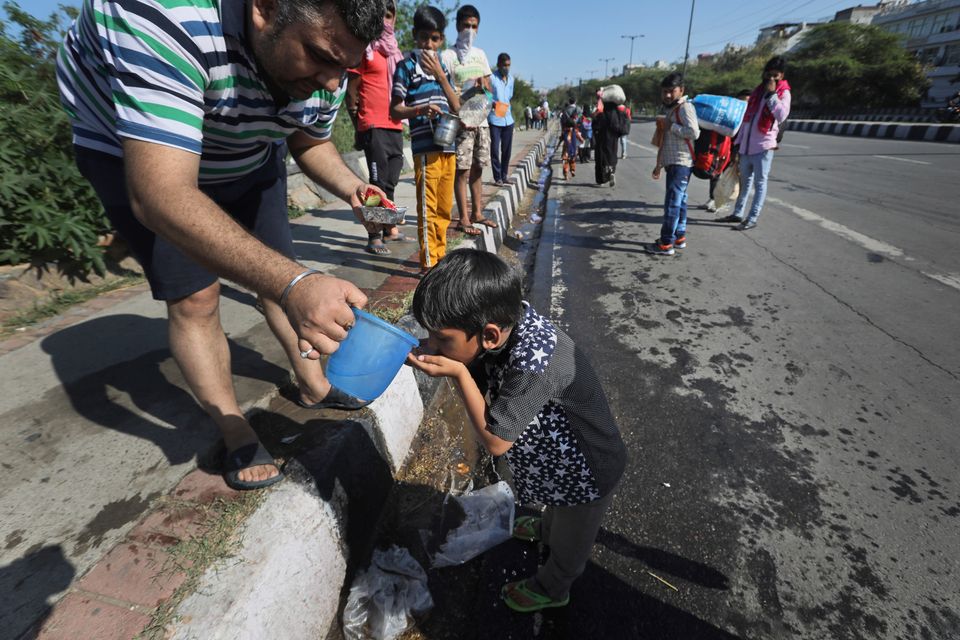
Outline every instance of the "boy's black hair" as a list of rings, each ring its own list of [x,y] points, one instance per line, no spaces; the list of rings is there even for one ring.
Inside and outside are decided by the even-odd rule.
[[[475,249],[458,249],[447,254],[419,283],[415,291],[412,304],[413,313],[419,323],[430,332],[450,328],[463,330],[470,337],[480,332],[486,324],[493,323],[502,328],[514,326],[522,317],[522,304],[521,277],[518,271],[512,268],[495,254]]]
[[[511,61],[511,58],[509,54],[505,52],[503,52],[498,55],[497,62],[498,65],[502,64],[502,63],[507,61]]]
[[[441,34],[445,31],[447,24],[446,17],[440,9],[429,5],[421,5],[415,12],[413,18],[413,30],[415,34],[423,31],[430,32],[440,32]]]
[[[748,89],[743,89],[737,93],[736,97],[739,98],[744,97],[744,96],[748,97],[752,94],[752,90]]]
[[[665,88],[670,89],[678,87],[684,87],[684,78],[682,74],[678,72],[673,72],[663,78],[660,84],[661,88]]]
[[[466,4],[459,8],[456,15],[456,24],[459,30],[459,25],[467,19],[470,18],[476,18],[480,22],[480,14],[478,10],[474,5]]]
[[[768,61],[764,67],[764,71],[775,71],[785,73],[787,64],[785,58],[781,56],[774,56]]]

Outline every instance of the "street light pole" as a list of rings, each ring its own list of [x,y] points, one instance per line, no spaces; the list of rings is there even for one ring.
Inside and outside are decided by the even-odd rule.
[[[636,35],[621,35],[620,38],[629,38],[631,43],[630,48],[629,66],[632,66],[632,60],[634,40],[645,36],[642,34],[638,34]]]
[[[682,75],[685,75],[685,72],[689,56],[690,34],[691,36],[693,18],[695,5],[695,0],[692,0],[688,31],[684,61],[682,71]]]
[[[614,60],[614,57],[610,57],[606,58],[600,58],[599,61],[604,62],[605,66],[604,71],[604,78],[608,78],[609,77],[608,70],[608,65],[609,61]]]

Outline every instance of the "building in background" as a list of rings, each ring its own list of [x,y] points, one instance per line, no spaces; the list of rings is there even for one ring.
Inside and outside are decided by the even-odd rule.
[[[931,85],[922,103],[925,107],[941,106],[960,89],[960,0],[925,0],[909,4],[898,3],[887,6],[873,18],[872,24],[902,37],[905,46],[920,62],[928,67],[927,77],[931,81]]]
[[[761,28],[756,43],[758,45],[772,43],[774,53],[782,54],[790,52],[798,46],[810,29],[821,24],[821,22],[793,22],[789,23],[778,23],[767,26]]]

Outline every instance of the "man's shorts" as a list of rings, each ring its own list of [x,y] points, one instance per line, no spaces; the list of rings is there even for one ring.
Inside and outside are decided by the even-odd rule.
[[[182,253],[176,246],[141,224],[134,216],[127,193],[122,158],[75,145],[76,161],[82,175],[91,183],[106,211],[106,215],[144,269],[155,300],[177,300],[207,288],[218,280],[218,276]],[[265,244],[288,257],[294,258],[292,234],[287,214],[285,144],[274,144],[267,162],[263,166],[239,180],[215,185],[201,186],[201,190],[237,221]]]
[[[456,140],[456,166],[458,170],[468,170],[475,164],[483,168],[490,164],[490,134],[489,127],[477,127],[469,129],[461,129]]]

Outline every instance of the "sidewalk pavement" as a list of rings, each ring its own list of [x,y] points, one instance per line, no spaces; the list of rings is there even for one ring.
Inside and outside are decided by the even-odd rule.
[[[184,582],[184,574],[167,571],[167,548],[197,532],[204,506],[218,499],[235,500],[238,494],[225,487],[220,477],[195,469],[217,438],[215,427],[193,400],[166,346],[164,305],[153,300],[145,284],[99,297],[0,344],[0,369],[5,377],[0,404],[0,461],[4,472],[0,490],[0,591],[7,594],[0,608],[0,638],[131,638],[143,630],[153,611]],[[357,492],[385,493],[402,461],[424,410],[411,371],[405,368],[383,398],[358,414],[309,412],[278,395],[277,388],[290,385],[289,365],[247,292],[225,282],[221,318],[230,342],[237,395],[245,412],[285,421],[292,431],[304,432],[304,423],[331,426],[311,433],[312,450],[299,449],[301,482],[284,481],[267,496],[291,494],[301,508],[262,508],[251,518],[268,537],[260,542],[269,550],[291,514],[329,519],[332,530],[313,535],[316,548],[304,549],[297,559],[335,552],[340,563],[355,531],[341,526],[343,502],[342,465],[360,464]],[[370,297],[368,308],[395,305],[417,285],[416,243],[390,243],[391,256],[366,254],[366,234],[342,203],[332,203],[292,222],[297,253],[304,264],[358,284]],[[546,147],[542,131],[516,131],[511,169],[516,185],[498,190],[488,168],[484,176],[485,215],[501,221],[501,230],[486,229],[477,244],[495,252],[534,175],[535,165]],[[303,593],[327,620],[336,609],[343,573],[334,561],[312,584],[326,593]],[[405,175],[396,191],[397,202],[415,208],[413,175]],[[326,440],[347,441],[356,457],[337,460]],[[218,633],[187,631],[177,637],[216,637]],[[295,607],[288,614],[305,620],[304,611]],[[372,510],[364,515],[375,520],[377,500],[371,500]],[[222,637],[242,637],[235,627]],[[415,238],[415,223],[404,229]],[[462,235],[451,228],[450,240]]]

